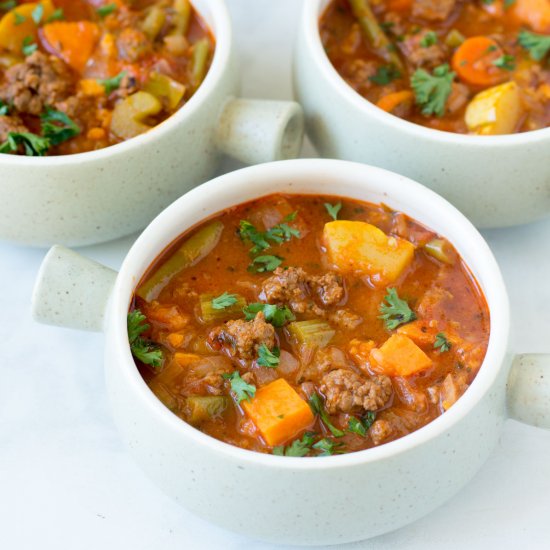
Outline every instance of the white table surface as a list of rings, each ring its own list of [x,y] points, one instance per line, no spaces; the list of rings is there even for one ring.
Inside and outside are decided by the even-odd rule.
[[[229,533],[191,515],[164,495],[137,467],[121,443],[108,408],[102,368],[103,335],[40,326],[31,320],[29,303],[35,276],[45,251],[0,243],[0,322],[5,337],[0,348],[0,548],[4,550],[67,550],[128,549],[137,550],[171,548],[198,550],[238,549],[263,550],[278,548]],[[550,433],[508,421],[494,453],[472,482],[453,500],[429,516],[401,530],[373,540],[339,547],[349,549],[487,549],[550,549]],[[513,320],[512,349],[519,352],[550,352],[550,220],[525,227],[484,232],[502,268],[510,294]],[[243,91],[247,97],[291,98],[290,63],[293,38],[303,0],[228,0],[242,59]],[[117,269],[136,236],[84,249],[80,252]],[[306,145],[303,156],[313,156],[313,150]]]

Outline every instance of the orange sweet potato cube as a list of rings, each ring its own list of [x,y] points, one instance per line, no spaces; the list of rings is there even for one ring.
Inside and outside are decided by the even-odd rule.
[[[374,367],[379,367],[377,370],[389,376],[410,376],[428,368],[432,365],[432,361],[409,337],[399,334],[394,334],[379,348],[372,350],[370,357]]]
[[[252,401],[243,401],[241,404],[246,413],[254,423],[268,445],[277,446],[282,444],[296,436],[302,431],[310,426],[314,420],[314,416],[309,406],[285,380],[280,378],[259,389]]]

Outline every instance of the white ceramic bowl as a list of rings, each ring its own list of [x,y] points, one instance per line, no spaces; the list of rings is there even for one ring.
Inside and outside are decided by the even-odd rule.
[[[520,356],[509,377],[512,356],[508,355],[509,306],[501,274],[488,246],[470,222],[444,199],[417,183],[385,170],[343,161],[299,160],[260,165],[221,176],[189,192],[160,214],[141,235],[127,255],[119,275],[62,247],[54,247],[48,254],[39,274],[33,301],[34,318],[42,322],[106,332],[105,369],[113,413],[123,437],[136,460],[158,485],[188,509],[230,530],[273,542],[310,545],[341,543],[375,536],[398,528],[426,514],[456,493],[478,470],[496,444],[504,421],[510,415],[536,425],[550,427],[550,382],[548,357]],[[448,238],[466,261],[484,291],[491,314],[491,332],[486,359],[471,387],[449,411],[423,428],[399,440],[361,452],[323,458],[289,458],[256,453],[225,444],[198,431],[171,413],[151,392],[139,374],[129,350],[125,320],[135,285],[159,253],[190,227],[221,210],[270,194],[274,191],[291,194],[327,194],[386,204],[409,215]],[[545,367],[548,375],[539,379]]]
[[[216,40],[216,48],[211,67],[202,85],[186,105],[168,119],[147,133],[119,144],[101,150],[74,155],[38,158],[7,155],[0,155],[0,239],[38,246],[47,246],[57,243],[84,245],[108,240],[132,233],[142,228],[165,207],[185,192],[213,176],[223,152],[250,164],[295,157],[299,154],[303,136],[303,114],[298,104],[290,102],[235,100],[239,85],[239,73],[236,61],[230,18],[223,0],[193,0],[193,4],[211,28]]]
[[[305,110],[308,135],[323,157],[345,159],[371,164],[392,170],[421,182],[439,193],[455,205],[478,227],[508,226],[532,221],[550,215],[550,128],[521,134],[500,136],[478,136],[462,135],[425,128],[384,112],[358,94],[345,82],[332,65],[322,46],[318,26],[319,19],[330,0],[305,0],[301,23],[299,27],[294,60],[294,84],[296,96]]]

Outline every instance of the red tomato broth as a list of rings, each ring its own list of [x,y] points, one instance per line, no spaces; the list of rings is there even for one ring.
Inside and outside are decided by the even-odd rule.
[[[338,409],[330,415],[331,422],[346,435],[334,438],[320,417],[284,441],[286,448],[309,432],[315,432],[316,441],[323,439],[337,445],[337,452],[354,452],[397,439],[425,425],[444,412],[452,403],[443,406],[443,395],[455,393],[454,399],[466,391],[481,366],[487,348],[490,321],[486,302],[473,276],[457,254],[452,265],[444,264],[428,254],[423,246],[438,236],[420,224],[386,207],[332,197],[288,196],[276,195],[229,209],[211,219],[223,222],[224,229],[215,248],[198,263],[177,273],[149,303],[136,294],[131,308],[142,311],[150,328],[145,334],[147,341],[160,346],[164,357],[162,368],[137,362],[139,371],[155,393],[172,411],[185,421],[191,421],[185,400],[194,395],[220,395],[228,398],[224,413],[193,424],[210,436],[245,449],[270,453],[275,449],[261,437],[254,422],[237,402],[227,379],[218,378],[216,389],[192,379],[193,364],[174,369],[176,353],[192,354],[200,357],[223,357],[229,374],[234,369],[242,376],[248,376],[257,389],[280,377],[285,379],[303,400],[308,401],[313,391],[326,401],[321,387],[327,374],[318,365],[330,363],[329,372],[342,371],[364,382],[380,374],[380,366],[368,361],[361,361],[362,367],[353,359],[353,341],[374,341],[377,348],[408,324],[389,331],[380,317],[380,308],[389,287],[395,288],[401,299],[405,299],[420,320],[437,324],[436,332],[445,334],[452,341],[450,351],[435,350],[432,342],[422,348],[432,362],[430,367],[408,377],[391,376],[391,395],[383,405],[372,411],[376,418],[364,437],[347,430],[350,419],[363,417],[368,412],[355,405],[345,411]],[[337,219],[371,222],[392,236],[408,237],[416,246],[413,260],[397,280],[389,286],[374,286],[363,274],[343,274],[341,279],[345,292],[338,304],[323,307],[327,314],[348,310],[363,320],[358,326],[338,326],[329,321],[335,333],[328,346],[317,350],[297,345],[289,336],[289,325],[276,329],[276,343],[285,359],[277,368],[258,367],[257,359],[245,360],[211,335],[217,328],[223,332],[224,319],[206,324],[201,321],[199,295],[233,293],[243,296],[248,304],[267,301],[261,289],[267,280],[275,276],[273,272],[255,273],[249,272],[251,243],[242,241],[238,232],[240,220],[249,220],[264,231],[261,220],[277,220],[269,213],[279,211],[279,221],[290,212],[298,212],[290,226],[300,228],[300,237],[270,247],[265,253],[284,257],[281,267],[302,267],[312,278],[338,272],[327,260],[322,235],[325,224],[331,220],[324,206],[340,202],[342,206]],[[154,262],[138,287],[149,279],[189,237],[212,222],[205,222],[183,235]],[[183,335],[182,347],[173,347],[168,342],[172,331]],[[171,331],[166,323],[171,315],[182,319],[179,330]],[[178,373],[170,383],[162,383],[162,374],[169,367]],[[318,318],[315,313],[294,311],[297,321]],[[170,308],[171,313],[159,322],[158,309]],[[288,361],[298,363],[298,368],[287,370]],[[227,319],[243,319],[243,314],[236,313]],[[311,448],[307,455],[316,456],[320,451]]]

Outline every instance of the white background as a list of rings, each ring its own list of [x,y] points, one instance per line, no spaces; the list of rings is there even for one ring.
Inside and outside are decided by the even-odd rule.
[[[276,548],[225,531],[192,516],[161,493],[140,471],[122,446],[110,416],[102,370],[103,336],[37,325],[31,320],[29,303],[34,279],[44,252],[0,243],[0,323],[4,335],[0,353],[0,549],[5,550],[128,549],[137,550],[171,548],[198,550],[238,549],[265,550]],[[487,549],[550,549],[550,433],[508,421],[495,452],[473,481],[453,500],[423,520],[391,534],[370,541],[339,547],[349,549]],[[550,221],[514,229],[484,232],[504,272],[511,299],[513,326],[511,345],[513,351],[550,352]],[[242,76],[244,96],[286,99],[291,97],[290,71],[292,45],[303,0],[228,0],[242,61]],[[119,265],[136,236],[80,250],[82,253],[116,269]],[[307,146],[303,154],[310,157],[314,152]]]

